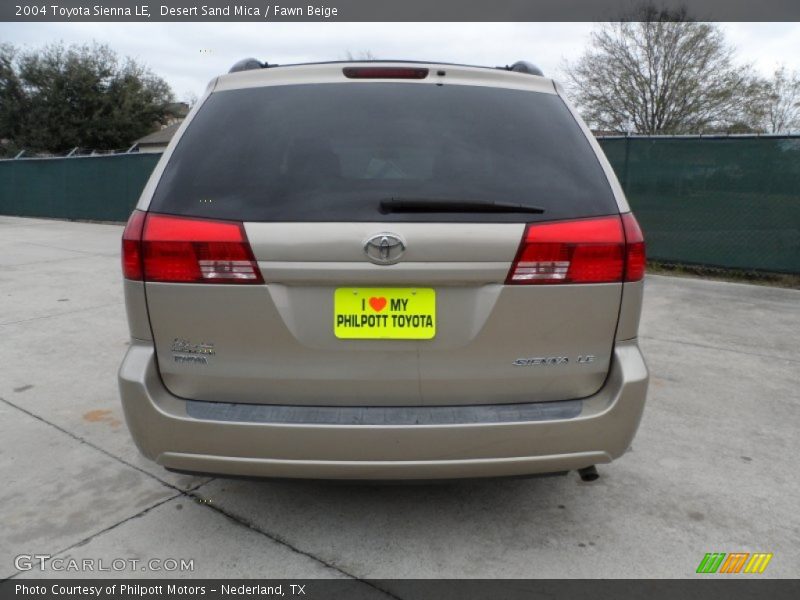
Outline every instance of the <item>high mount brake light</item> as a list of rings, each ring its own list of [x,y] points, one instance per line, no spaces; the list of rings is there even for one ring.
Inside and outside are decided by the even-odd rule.
[[[423,79],[427,77],[429,72],[428,68],[404,67],[346,67],[342,69],[345,77],[352,79]]]
[[[151,282],[253,284],[261,284],[263,280],[241,222],[208,220],[134,211],[123,235],[123,271],[126,278]],[[138,228],[139,240],[135,239]]]
[[[526,229],[519,249],[506,281],[510,284],[606,283],[639,280],[644,276],[644,244],[639,226],[631,214],[624,215],[530,224]]]

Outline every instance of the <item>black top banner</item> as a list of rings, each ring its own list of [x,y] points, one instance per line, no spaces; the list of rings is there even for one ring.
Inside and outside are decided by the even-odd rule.
[[[744,21],[755,22],[800,21],[800,0],[507,0],[175,0],[142,1],[120,0],[3,0],[0,4],[0,21],[41,22],[146,22],[150,21],[193,22],[327,21],[356,22],[567,22],[634,20],[638,10],[645,4],[674,13],[685,8],[691,18],[702,21]]]

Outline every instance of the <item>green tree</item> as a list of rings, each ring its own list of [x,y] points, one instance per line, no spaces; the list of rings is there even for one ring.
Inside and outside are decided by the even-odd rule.
[[[601,24],[591,33],[591,46],[580,59],[566,67],[568,84],[585,119],[594,126],[603,129],[653,134],[699,133],[705,130],[720,130],[733,123],[742,126],[742,101],[754,84],[749,67],[737,67],[733,62],[733,48],[727,44],[719,27],[712,23],[702,23],[691,20],[685,10],[672,12],[647,6],[639,10],[632,20]]]
[[[21,83],[14,68],[14,63],[17,52],[13,46],[6,44],[0,44],[0,156],[3,156],[3,149],[7,149],[7,153],[17,152],[17,147],[12,143],[20,131],[21,115],[24,96]]]
[[[6,145],[27,150],[59,153],[77,147],[105,150],[124,148],[136,139],[150,132],[169,117],[169,105],[173,100],[173,94],[166,82],[132,59],[121,59],[108,46],[95,44],[66,46],[57,44],[20,53],[5,45],[0,53],[0,96],[3,102],[0,112],[0,139],[6,140]]]

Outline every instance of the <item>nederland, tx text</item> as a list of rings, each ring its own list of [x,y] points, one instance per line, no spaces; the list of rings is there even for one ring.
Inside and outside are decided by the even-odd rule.
[[[218,592],[222,595],[239,596],[301,596],[306,595],[305,584],[274,585],[252,584],[222,584],[218,586],[210,587],[204,585],[164,584],[151,585],[143,584],[71,585],[60,584],[44,585],[33,585],[18,583],[15,587],[15,593],[19,596],[42,596],[48,593],[55,596],[82,597],[100,597],[104,595],[120,595],[128,597],[138,597],[142,598],[162,595],[195,597]]]

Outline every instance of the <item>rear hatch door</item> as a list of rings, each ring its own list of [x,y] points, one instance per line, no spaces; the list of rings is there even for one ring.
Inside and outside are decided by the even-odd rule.
[[[617,214],[613,194],[590,146],[560,98],[541,84],[534,90],[429,82],[347,81],[339,83],[269,86],[215,92],[206,100],[174,150],[149,206],[153,213],[241,223],[264,283],[247,285],[201,282],[146,282],[147,301],[162,378],[172,393],[185,398],[233,402],[310,405],[447,405],[545,401],[589,396],[606,378],[620,304],[621,284],[510,285],[506,282],[529,223],[552,223]],[[346,292],[364,303],[359,315],[431,316],[416,300],[428,294],[435,309],[435,333],[420,327],[393,339],[366,339],[337,328],[337,295]],[[445,203],[472,202],[474,207],[425,207],[431,200]],[[380,264],[382,236],[389,241],[389,264]],[[486,203],[501,203],[505,208],[487,210]],[[402,256],[394,256],[397,239],[402,243]],[[413,299],[411,313],[399,301]],[[542,208],[516,210],[505,205]]]

